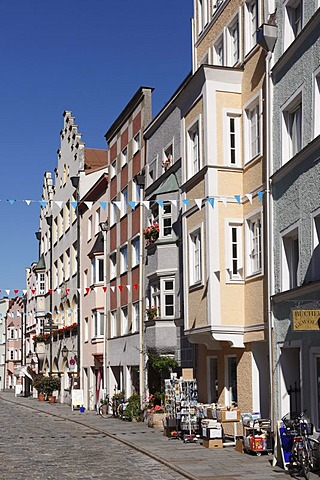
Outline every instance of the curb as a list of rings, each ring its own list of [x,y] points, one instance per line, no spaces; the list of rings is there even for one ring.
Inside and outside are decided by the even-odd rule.
[[[161,458],[150,452],[141,447],[135,445],[128,441],[114,435],[106,431],[88,424],[82,421],[71,419],[63,415],[44,411],[36,407],[22,404],[17,401],[12,400],[4,398],[0,395],[0,400],[9,403],[28,409],[47,414],[53,417],[62,418],[67,421],[72,422],[91,429],[95,431],[121,443],[151,458],[161,464],[190,480],[198,480],[198,477],[196,477],[177,466],[173,465],[165,459]]]

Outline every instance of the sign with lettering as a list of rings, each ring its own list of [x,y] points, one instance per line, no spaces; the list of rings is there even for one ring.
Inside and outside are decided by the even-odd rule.
[[[84,402],[84,393],[82,389],[72,389],[72,409],[73,411],[73,407],[79,407],[83,406]]]
[[[295,331],[307,331],[320,330],[320,309],[292,309],[292,329]]]

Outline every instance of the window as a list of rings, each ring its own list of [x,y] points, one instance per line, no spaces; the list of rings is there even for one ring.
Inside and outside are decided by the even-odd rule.
[[[261,213],[251,218],[246,221],[247,229],[247,275],[253,275],[262,272],[262,236]]]
[[[228,112],[225,119],[226,138],[226,142],[225,155],[226,164],[230,166],[239,166],[240,164],[241,153],[240,136],[240,115]]]
[[[140,197],[141,195],[140,186],[134,179],[132,182],[132,201],[139,202],[140,202],[141,198]]]
[[[67,203],[65,204],[64,213],[64,227],[66,231],[70,226],[70,211],[69,204]]]
[[[224,46],[223,37],[222,35],[216,43],[215,43],[213,48],[214,52],[214,63],[215,65],[224,66]]]
[[[237,281],[242,280],[243,276],[242,253],[242,223],[235,221],[229,221],[227,225],[226,255],[227,275],[227,281]]]
[[[312,256],[312,276],[311,280],[316,280],[320,279],[320,212],[319,210],[314,214],[313,219],[313,226],[312,245],[313,249]]]
[[[112,311],[110,315],[110,337],[113,338],[117,336],[117,313],[115,309],[114,311]]]
[[[219,396],[218,379],[218,362],[217,357],[209,357],[208,360],[209,379],[208,383],[209,387],[209,394],[208,403],[218,403]]]
[[[114,178],[116,175],[116,160],[114,160],[110,165],[109,167],[109,171],[110,179]]]
[[[172,206],[170,202],[164,202],[163,206],[161,210],[161,216],[160,233],[160,237],[171,237],[172,235]]]
[[[155,307],[159,314],[160,306],[160,282],[158,281],[151,285],[150,291],[151,293],[151,297],[149,303],[149,307]]]
[[[227,32],[228,44],[228,65],[230,66],[234,66],[239,60],[239,27],[238,16],[228,28]]]
[[[89,287],[88,282],[88,270],[85,270],[84,273],[84,288],[88,288]]]
[[[318,72],[314,80],[314,101],[313,105],[314,113],[313,111],[314,125],[314,138],[318,136],[320,133],[320,73]]]
[[[237,361],[236,357],[232,356],[226,356],[226,386],[225,405],[230,406],[238,402],[237,391]]]
[[[110,226],[112,226],[116,223],[117,219],[117,211],[118,209],[115,203],[114,202],[116,201],[116,197],[115,197],[110,204]]]
[[[67,249],[64,255],[64,263],[65,279],[69,279],[70,277],[70,249]]]
[[[257,157],[260,153],[260,131],[261,127],[260,122],[260,113],[259,100],[255,100],[249,107],[245,109],[245,117],[246,123],[244,132],[245,136],[244,141],[246,146],[245,151],[245,161],[248,162],[253,159]]]
[[[38,276],[38,294],[40,295],[44,295],[45,293],[45,273],[39,273]]]
[[[92,237],[92,214],[88,219],[88,233],[87,240],[90,241]]]
[[[190,258],[190,286],[201,282],[202,278],[201,259],[201,233],[199,229],[189,235],[190,254],[189,252]]]
[[[139,331],[139,315],[140,313],[139,302],[137,302],[132,305],[132,333],[135,333]]]
[[[161,278],[161,307],[162,305],[161,313],[161,317],[174,317],[175,312],[174,309],[174,280],[173,278],[167,279],[163,278],[162,280]]]
[[[99,311],[95,311],[93,314],[94,332],[94,338],[101,337],[104,335],[104,313]]]
[[[141,238],[137,237],[136,238],[132,240],[132,267],[139,265],[140,261],[140,239]]]
[[[283,128],[282,151],[282,162],[285,163],[298,153],[302,147],[302,98],[300,93],[283,109]]]
[[[288,290],[294,288],[298,285],[299,263],[299,241],[298,228],[295,228],[290,231],[282,236],[282,290]]]
[[[100,208],[98,208],[95,213],[95,236],[100,230],[100,228],[101,214]]]
[[[104,262],[103,257],[94,257],[92,260],[92,284],[102,283],[104,280]]]
[[[125,216],[127,214],[128,200],[128,187],[125,187],[121,192],[121,217]]]
[[[63,234],[64,230],[63,219],[63,210],[61,210],[59,214],[59,222],[58,226],[59,234],[59,238],[61,238]]]
[[[116,277],[116,252],[114,252],[110,254],[110,279],[112,279]]]
[[[245,6],[245,29],[246,39],[245,37],[246,53],[248,53],[256,44],[256,36],[259,25],[258,10],[258,0],[247,0]]]
[[[10,332],[10,339],[15,339],[15,333],[14,329],[11,329]]]
[[[284,29],[284,49],[286,49],[294,40],[299,34],[302,29],[303,19],[303,11],[302,4],[303,4],[302,0],[289,0],[286,4],[285,8]]]
[[[84,342],[88,342],[89,338],[89,326],[88,319],[86,316],[84,326]]]
[[[71,273],[72,275],[76,274],[77,270],[77,245],[76,243],[72,245],[71,250]]]
[[[127,164],[128,160],[128,151],[127,147],[122,151],[121,156],[121,168],[122,168]]]
[[[162,166],[164,171],[165,171],[172,165],[173,161],[173,143],[172,143],[166,147],[163,152],[163,159]]]
[[[11,350],[9,351],[10,355],[10,360],[14,360],[14,350]]]
[[[208,22],[208,1],[206,0],[198,0],[197,4],[198,22],[198,35],[199,35],[207,24]]]
[[[135,155],[140,149],[140,133],[139,133],[135,135],[133,139],[133,155]]]
[[[124,246],[120,248],[120,274],[126,273],[128,265],[127,250],[127,245],[124,245]]]
[[[188,143],[189,149],[188,147],[189,159],[189,165],[191,176],[196,174],[200,169],[200,156],[199,133],[199,124],[197,121],[192,127],[192,128],[188,130]]]
[[[128,334],[128,311],[127,307],[123,307],[122,309],[121,307],[121,335],[125,335]]]
[[[213,14],[216,11],[225,0],[213,0]]]

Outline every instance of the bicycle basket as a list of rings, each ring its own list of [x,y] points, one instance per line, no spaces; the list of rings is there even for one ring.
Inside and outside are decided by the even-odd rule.
[[[291,413],[287,413],[282,419],[284,426],[289,430],[296,430],[298,422],[299,422],[298,415],[299,414]]]

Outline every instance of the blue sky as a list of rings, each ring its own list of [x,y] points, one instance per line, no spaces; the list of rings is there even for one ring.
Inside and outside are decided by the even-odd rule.
[[[25,268],[38,258],[38,246],[34,234],[39,225],[39,205],[35,203],[28,206],[20,200],[29,199],[40,200],[44,171],[53,171],[57,162],[56,152],[59,147],[59,135],[63,122],[63,110],[71,110],[87,147],[106,148],[104,134],[140,85],[154,87],[153,102],[153,114],[157,113],[191,69],[191,34],[192,0],[125,0],[112,2],[107,0],[80,0],[76,2],[33,0],[14,0],[0,3],[0,56],[1,64],[0,87],[0,128],[1,150],[0,201],[1,234],[0,239],[0,289],[25,289]],[[7,199],[18,201],[11,206]]]

